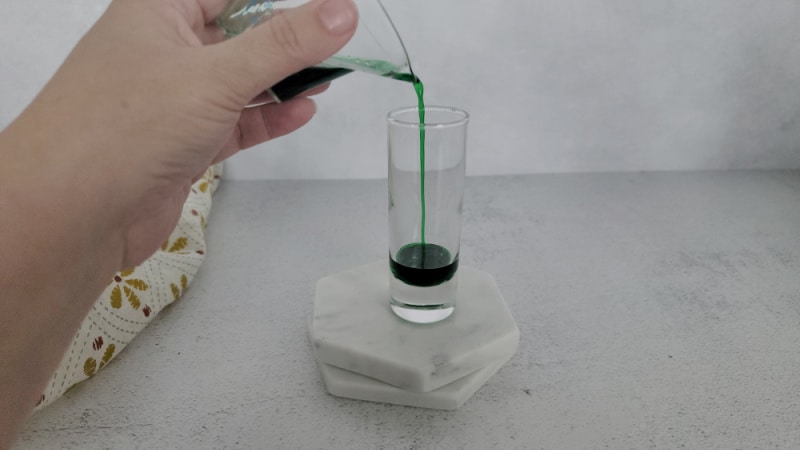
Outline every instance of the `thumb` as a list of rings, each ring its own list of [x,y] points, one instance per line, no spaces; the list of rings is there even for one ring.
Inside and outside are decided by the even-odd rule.
[[[266,89],[292,74],[323,61],[344,46],[354,34],[358,21],[358,12],[352,0],[313,0],[299,7],[278,10],[264,23],[222,43],[207,48],[218,53],[211,60],[220,65],[213,71],[224,77],[223,83],[231,88],[243,105]]]

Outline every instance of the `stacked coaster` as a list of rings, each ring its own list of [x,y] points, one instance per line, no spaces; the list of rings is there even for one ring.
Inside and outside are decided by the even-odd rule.
[[[420,325],[407,322],[395,316],[389,308],[389,262],[380,261],[321,279],[317,283],[313,317],[310,326],[310,337],[325,387],[332,395],[356,399],[438,409],[456,409],[464,403],[513,356],[519,344],[519,330],[492,277],[485,272],[467,267],[459,268],[458,293],[455,312],[441,323]]]

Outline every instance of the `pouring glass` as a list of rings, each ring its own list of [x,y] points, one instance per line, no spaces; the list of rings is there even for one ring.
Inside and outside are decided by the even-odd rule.
[[[405,47],[388,13],[380,0],[355,0],[359,13],[359,22],[353,38],[335,55],[315,66],[307,68],[288,77],[265,91],[269,100],[255,104],[262,104],[270,101],[281,102],[334,79],[355,71],[359,71],[410,82],[415,79]],[[267,20],[282,9],[298,7],[310,0],[232,0],[216,20],[217,25],[222,29],[227,37],[235,36]]]

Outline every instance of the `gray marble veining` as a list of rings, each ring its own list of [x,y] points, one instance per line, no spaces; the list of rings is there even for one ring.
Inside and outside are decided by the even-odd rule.
[[[317,283],[311,335],[314,348],[318,361],[376,379],[409,391],[426,392],[439,388],[500,360],[507,359],[516,352],[519,340],[519,330],[492,277],[483,271],[463,266],[458,270],[459,284],[455,311],[447,320],[434,324],[422,325],[409,323],[395,316],[389,308],[389,275],[388,260],[374,262],[323,278]]]

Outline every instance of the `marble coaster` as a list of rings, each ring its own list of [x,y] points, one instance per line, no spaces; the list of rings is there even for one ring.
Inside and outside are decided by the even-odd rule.
[[[492,277],[483,271],[468,267],[459,267],[458,291],[455,311],[450,317],[439,323],[422,325],[407,322],[395,316],[389,308],[389,274],[388,261],[379,261],[321,279],[317,284],[311,330],[311,338],[315,354],[319,362],[390,384],[405,391],[428,392],[435,390],[500,361],[506,362],[518,350],[519,330]]]
[[[335,396],[353,399],[402,405],[433,409],[454,410],[460,407],[502,367],[510,357],[493,363],[488,366],[451,383],[432,391],[423,393],[407,391],[367,377],[322,363],[318,363],[324,384],[329,393]]]

